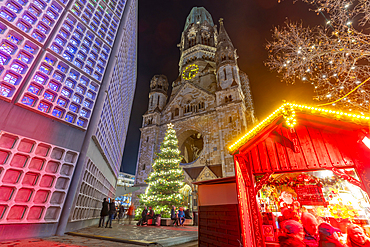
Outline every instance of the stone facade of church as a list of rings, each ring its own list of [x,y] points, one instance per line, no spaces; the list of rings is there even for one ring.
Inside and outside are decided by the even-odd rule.
[[[169,84],[165,75],[155,75],[150,82],[150,89],[148,111],[143,115],[143,119],[135,182],[136,186],[145,186],[144,181],[152,170],[151,165],[163,139],[168,123],[172,123],[177,134],[179,142],[179,147],[184,158],[180,166],[184,168],[185,182],[192,188],[192,200],[188,203],[197,211],[196,200],[196,189],[192,182],[225,177],[234,175],[233,157],[227,152],[227,146],[234,139],[242,134],[255,123],[254,109],[247,75],[239,69],[237,62],[237,53],[225,29],[221,18],[219,30],[214,23],[211,16],[204,7],[194,7],[187,18],[179,46],[181,54],[179,65],[179,76],[172,84],[172,92],[168,100],[167,92]],[[138,205],[137,195],[145,192],[145,187],[133,194],[133,202]]]

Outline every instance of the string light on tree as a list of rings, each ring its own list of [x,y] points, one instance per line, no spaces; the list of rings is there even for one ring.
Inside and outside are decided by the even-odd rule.
[[[306,27],[301,23],[287,22],[285,27],[274,29],[273,40],[266,45],[270,55],[265,65],[281,74],[282,80],[294,84],[297,80],[313,84],[316,95],[314,99],[331,105],[335,102],[335,107],[360,111],[369,111],[370,82],[366,82],[370,79],[370,36],[368,31],[370,18],[370,2],[366,0],[351,1],[337,0],[301,0],[314,6],[316,12],[325,18],[323,24],[315,27]]]
[[[178,142],[175,130],[173,129],[174,125],[170,122],[163,141],[160,147],[160,153],[156,154],[157,156],[152,165],[153,171],[145,181],[148,185],[145,194],[139,195],[140,200],[140,204],[153,207],[154,211],[158,213],[164,211],[165,216],[169,216],[172,205],[179,206],[183,204],[183,196],[179,191],[184,185],[184,176],[182,168],[179,167],[179,163],[183,159],[178,148]],[[137,212],[141,213],[140,208]]]

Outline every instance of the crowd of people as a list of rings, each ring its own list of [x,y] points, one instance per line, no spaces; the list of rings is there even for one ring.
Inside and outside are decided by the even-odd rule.
[[[104,223],[106,228],[112,228],[112,223],[113,219],[118,218],[118,224],[121,218],[122,220],[126,214],[129,221],[129,225],[131,222],[135,215],[135,209],[133,205],[131,204],[127,210],[125,209],[123,205],[119,205],[118,209],[115,203],[115,199],[111,198],[107,200],[107,198],[104,198],[102,203],[102,207],[100,215],[99,227],[104,227]],[[106,225],[105,222],[105,221],[108,215],[108,219],[106,223]]]
[[[172,206],[171,213],[171,220],[173,220],[172,226],[183,226],[185,221],[185,219],[191,219],[190,215],[190,211],[189,209],[183,210],[185,209],[181,206],[177,212],[176,210],[176,206]],[[149,220],[152,219],[152,222],[156,222],[157,217],[161,215],[155,214],[153,209],[152,208],[152,207],[147,208],[147,206],[144,206],[144,208],[141,214],[141,218],[137,224],[139,226],[143,226],[148,225]]]
[[[370,239],[365,235],[364,231],[360,226],[353,224],[348,225],[347,230],[347,237],[346,241],[340,241],[341,231],[340,229],[334,227],[326,222],[319,223],[316,217],[310,213],[305,212],[301,214],[300,219],[290,219],[280,222],[280,234],[278,239],[281,247],[370,247]]]

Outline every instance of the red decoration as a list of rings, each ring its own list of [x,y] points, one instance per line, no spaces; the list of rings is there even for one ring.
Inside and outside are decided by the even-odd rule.
[[[297,195],[297,199],[300,203],[302,205],[320,205],[325,206],[328,204],[325,199],[322,192],[321,187],[320,187],[316,185],[307,185],[303,187],[296,187],[294,188]]]

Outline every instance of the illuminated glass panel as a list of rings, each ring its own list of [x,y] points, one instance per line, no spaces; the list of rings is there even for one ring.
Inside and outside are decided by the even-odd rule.
[[[51,58],[46,56],[44,59],[45,62],[50,65],[54,65],[54,59]]]
[[[94,45],[92,48],[92,51],[96,52],[94,53],[99,53],[99,51],[98,47]]]
[[[69,24],[74,25],[75,23],[75,22],[69,15],[66,19],[66,20]]]
[[[4,10],[3,8],[0,12],[0,16],[9,21],[13,21],[13,20],[15,17],[14,13],[13,15],[11,11],[4,8]]]
[[[93,24],[90,24],[90,28],[94,31],[97,31],[97,27]]]
[[[77,71],[71,70],[69,74],[71,78],[72,77],[74,80],[78,80],[79,76],[79,73],[75,72]]]
[[[49,100],[47,101],[53,102],[55,98],[55,94],[52,93],[48,91],[44,92],[44,96],[43,94],[44,99]]]
[[[56,83],[51,81],[50,83],[49,81],[48,87],[52,90],[56,92],[59,90],[59,86],[61,86]]]
[[[10,68],[12,70],[17,73],[21,74],[25,71],[26,67],[22,64],[18,63],[20,62],[14,61]]]
[[[97,60],[98,57],[97,54],[96,54],[92,52],[88,55],[95,60]]]
[[[103,44],[102,43],[100,40],[96,39],[95,42],[99,47]]]
[[[86,44],[87,46],[91,46],[92,42],[86,38],[83,40],[84,44]]]
[[[47,34],[49,30],[50,29],[46,26],[44,25],[46,24],[40,23],[37,25],[37,27],[42,33]]]
[[[81,108],[80,115],[87,118],[88,116],[89,118],[90,113],[91,112],[87,110],[83,108],[82,110]]]
[[[84,61],[86,59],[86,55],[81,52],[78,52],[77,57],[82,60]]]
[[[104,70],[101,66],[97,66],[96,69],[99,73],[103,73],[104,71]]]
[[[39,17],[41,13],[41,11],[36,8],[36,7],[31,5],[28,10],[29,12],[33,14],[37,17]]]
[[[110,50],[108,47],[104,46],[103,49],[105,53],[109,54]]]
[[[23,15],[23,19],[32,25],[36,22],[36,18],[32,17],[31,14],[26,13]]]
[[[80,41],[74,37],[72,37],[70,41],[71,41],[72,44],[78,46],[80,43]]]
[[[34,2],[35,5],[42,9],[45,9],[46,5],[46,3],[45,5],[42,1],[36,0]]]
[[[67,79],[65,83],[68,87],[73,88],[75,87],[75,82],[70,79]]]
[[[46,24],[50,26],[51,26],[53,22],[49,17],[45,15],[44,17],[43,15],[42,21]]]
[[[17,59],[23,62],[28,63],[30,62],[31,58],[32,57],[25,52],[21,51],[18,56]]]
[[[73,123],[75,119],[75,116],[69,113],[67,114],[66,115],[65,120],[68,122]]]
[[[64,30],[66,29],[61,29],[59,32],[62,36],[63,37],[66,39],[70,36],[69,35],[68,31]]]
[[[87,54],[89,51],[89,49],[84,45],[82,45],[81,48],[82,51]]]
[[[46,112],[45,113],[49,112],[50,106],[51,108],[50,104],[48,104],[44,102],[40,102],[38,108],[36,108],[42,112]]]
[[[79,32],[75,31],[73,34],[73,36],[74,36],[79,39],[83,38],[82,37],[82,34]]]
[[[31,26],[27,23],[21,20],[20,19],[16,25],[18,28],[25,32],[28,32],[31,28]]]
[[[54,19],[57,19],[58,15],[53,11],[50,9],[48,9],[46,13],[47,13],[47,15]]]
[[[16,2],[24,6],[25,5],[29,2],[28,1],[20,0],[15,0]]]
[[[61,118],[63,115],[63,111],[61,109],[57,108],[56,108],[52,111],[52,115],[56,117]]]
[[[63,54],[63,58],[64,58],[69,61],[72,61],[73,57],[71,54],[65,51]]]
[[[82,61],[81,61],[77,59],[75,59],[74,63],[78,68],[82,68],[83,64]]]
[[[104,61],[101,59],[99,59],[98,62],[98,64],[102,65],[103,67],[104,65]]]
[[[70,53],[75,54],[77,50],[77,48],[72,45],[68,45],[66,49],[67,49]]]
[[[44,40],[45,36],[41,33],[39,31],[35,30],[32,34],[32,37],[39,41],[40,42],[42,42]]]
[[[91,88],[93,91],[97,91],[97,86],[96,86],[92,84],[90,84],[89,88],[90,86],[90,90]]]
[[[81,119],[78,119],[77,121],[77,125],[83,127],[84,127],[86,121]]]
[[[78,16],[80,16],[81,12],[76,9],[78,8],[74,7],[72,8],[72,12]]]
[[[0,50],[3,51],[8,54],[11,55],[15,50],[16,49],[15,46],[14,46],[7,42],[4,42],[2,45],[1,43]]]
[[[30,84],[28,88],[28,92],[30,92],[36,95],[40,95],[39,94],[41,90],[41,88],[33,84]]]
[[[66,99],[62,98],[58,98],[57,103],[59,106],[66,107],[68,102]]]
[[[94,76],[95,79],[100,80],[101,79],[101,75],[99,73],[95,72],[93,76]]]
[[[108,55],[106,53],[102,52],[101,55],[102,58],[106,60],[108,59]]]
[[[17,79],[18,81],[18,76],[15,74],[11,72],[7,72],[5,75],[3,80],[6,82],[10,83],[11,84],[16,85],[18,83]]]
[[[77,30],[81,32],[82,34],[84,32],[84,28],[83,28],[79,25],[77,25]]]
[[[83,70],[88,74],[90,74],[91,76],[92,70],[91,68],[86,66]]]
[[[70,33],[73,29],[71,25],[65,22],[64,24],[63,22],[63,27],[66,28]]]
[[[10,59],[10,57],[6,54],[0,53],[0,64],[3,65],[7,64],[7,63]]]
[[[25,94],[27,95],[24,95],[21,101],[21,103],[22,103],[29,106],[33,106],[35,102],[35,97],[33,97],[29,95]]]
[[[1,84],[0,87],[0,95],[3,96],[7,97],[10,96],[12,89],[11,87],[4,84]]]
[[[95,65],[95,61],[94,63],[91,59],[88,59],[86,63],[90,66],[93,67]]]
[[[58,81],[62,82],[64,79],[64,75],[61,73],[57,71],[55,71],[53,75],[53,78],[57,80]]]
[[[79,96],[75,94],[74,96],[73,94],[72,101],[73,101],[79,104],[83,103],[82,102],[82,96]]]
[[[35,53],[36,50],[32,47],[30,45],[26,44],[24,48],[24,49],[32,54]]]
[[[77,113],[79,109],[79,107],[78,106],[74,104],[70,104],[69,109],[71,111],[75,113]]]
[[[59,45],[64,46],[66,42],[66,40],[65,40],[61,37],[58,35],[55,39],[55,40]]]
[[[83,104],[86,108],[87,107],[91,109],[93,105],[93,102],[89,100],[85,99]]]
[[[83,95],[85,94],[86,89],[79,85],[78,85],[76,89],[77,92]]]
[[[84,77],[81,77],[80,79],[80,83],[81,83],[86,86],[88,85],[89,80]]]
[[[67,68],[60,64],[58,64],[57,68],[64,73],[66,73],[67,69]]]
[[[72,93],[71,90],[67,89],[68,88],[64,88],[61,90],[61,94],[66,97],[70,97]]]
[[[92,19],[92,20],[94,24],[98,26],[100,24],[98,20],[95,18]]]
[[[88,24],[89,23],[88,18],[88,16],[87,18],[84,14],[81,18],[84,23]]]
[[[40,73],[36,73],[36,74],[33,79],[34,79],[34,81],[40,84],[44,84],[43,85],[46,83],[47,79],[45,76]]]
[[[18,13],[22,10],[21,6],[20,6],[17,4],[13,2],[8,2],[8,4],[6,6],[11,10],[16,13]]]
[[[52,9],[59,13],[61,12],[61,8],[56,5],[54,2],[51,6]]]
[[[45,72],[44,73],[49,75],[50,74],[51,74],[52,69],[51,67],[46,65],[47,64],[42,63],[39,69],[41,72]]]

